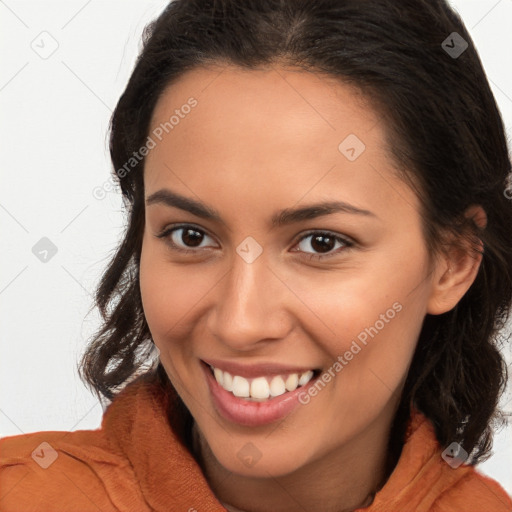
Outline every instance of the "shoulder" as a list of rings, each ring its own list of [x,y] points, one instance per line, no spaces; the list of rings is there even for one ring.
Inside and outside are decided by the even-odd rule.
[[[51,510],[65,510],[69,512],[110,511],[147,512],[151,510],[143,494],[143,482],[148,458],[147,448],[152,446],[153,438],[152,434],[159,421],[165,424],[163,409],[151,410],[163,400],[153,383],[140,379],[124,387],[109,404],[102,417],[101,427],[95,430],[59,431],[44,431],[0,438],[0,511],[5,512],[47,512]],[[153,492],[153,487],[144,489],[145,494]]]
[[[417,511],[434,512],[512,512],[512,501],[503,488],[494,480],[481,474],[475,466],[463,464],[459,465],[450,464],[444,451],[437,441],[432,423],[422,414],[417,411],[413,411],[409,424],[401,455],[397,465],[383,488],[376,494],[374,502],[368,510],[379,512]]]
[[[146,510],[134,499],[134,490],[137,486],[133,472],[129,463],[122,455],[112,450],[102,430],[67,431],[45,431],[0,438],[0,509],[5,512],[22,510],[27,512],[51,510],[81,511]],[[132,497],[131,505],[125,497]]]
[[[432,512],[452,512],[456,511],[479,512],[483,511],[488,512],[512,512],[512,501],[510,497],[498,482],[482,474],[473,466],[467,466],[454,470],[445,468],[445,472],[452,471],[458,475],[447,476],[444,478],[452,483],[441,493],[433,504]]]

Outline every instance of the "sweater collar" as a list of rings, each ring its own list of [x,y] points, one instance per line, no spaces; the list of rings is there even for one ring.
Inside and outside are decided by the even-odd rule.
[[[120,452],[130,461],[144,497],[151,509],[160,512],[167,512],[172,504],[172,510],[185,510],[218,511],[224,509],[211,490],[200,468],[191,455],[170,426],[167,418],[168,396],[159,384],[138,379],[124,388],[107,408],[102,421],[102,426],[110,443],[116,451]]]
[[[199,465],[170,425],[168,418],[169,404],[169,394],[158,383],[143,379],[138,379],[125,387],[107,408],[102,421],[102,427],[112,447],[128,459],[133,468],[144,498],[152,509],[159,512],[168,511],[171,502],[174,510],[190,510],[213,511],[225,510],[210,488]],[[413,411],[408,423],[404,445],[399,461],[386,483],[377,493],[371,505],[363,510],[369,512],[384,510],[428,510],[436,497],[457,480],[465,476],[466,468],[461,467],[459,471],[454,471],[440,458],[441,451],[430,422],[419,411]]]

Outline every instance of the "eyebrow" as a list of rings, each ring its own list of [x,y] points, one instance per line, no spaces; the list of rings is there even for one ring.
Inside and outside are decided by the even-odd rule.
[[[373,212],[356,207],[343,201],[328,201],[297,208],[286,208],[277,213],[272,216],[271,223],[273,228],[308,220],[335,213],[342,213],[355,214],[370,217],[378,218]],[[218,211],[211,207],[197,200],[183,196],[168,189],[161,189],[149,196],[146,200],[146,205],[163,204],[169,207],[173,207],[187,211],[197,216],[205,219],[212,220],[225,224]]]

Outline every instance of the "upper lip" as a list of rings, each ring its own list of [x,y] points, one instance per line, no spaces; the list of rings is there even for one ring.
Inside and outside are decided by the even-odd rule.
[[[284,365],[279,363],[269,362],[263,362],[256,364],[243,364],[238,362],[213,359],[203,359],[203,362],[209,365],[227,372],[234,376],[235,375],[246,378],[253,378],[261,376],[280,375],[285,374],[296,373],[300,374],[307,371],[317,369],[313,366],[296,366]]]

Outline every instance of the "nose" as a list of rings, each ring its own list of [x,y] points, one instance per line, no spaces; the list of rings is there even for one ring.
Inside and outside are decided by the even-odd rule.
[[[255,261],[249,263],[235,253],[233,257],[231,268],[216,288],[215,304],[210,313],[207,324],[211,333],[222,343],[237,351],[250,351],[259,348],[264,344],[286,338],[292,328],[293,320],[289,307],[293,298],[293,294],[279,278],[277,271],[270,266],[263,252]]]

